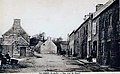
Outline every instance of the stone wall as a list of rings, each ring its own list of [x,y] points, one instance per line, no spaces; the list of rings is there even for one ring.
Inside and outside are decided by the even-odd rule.
[[[118,43],[119,35],[118,37],[119,33],[119,30],[118,32],[119,28],[116,26],[120,25],[118,24],[119,20],[119,15],[118,17],[119,13],[119,6],[117,1],[115,2],[103,12],[101,13],[103,14],[99,15],[100,19],[99,17],[99,31],[98,29],[99,33],[99,53],[98,57],[99,55],[99,60],[103,60],[102,61],[98,61],[99,63],[105,65],[109,65],[113,67],[115,67],[119,65],[118,60],[119,62],[118,58],[119,60],[119,47]]]

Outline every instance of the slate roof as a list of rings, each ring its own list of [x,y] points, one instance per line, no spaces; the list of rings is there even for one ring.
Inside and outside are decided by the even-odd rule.
[[[24,46],[30,45],[29,44],[23,37],[19,37],[17,43],[17,45]]]
[[[29,42],[29,38],[28,40],[29,36],[21,26],[22,25],[17,25],[17,27],[13,25],[8,31],[3,34],[3,36],[10,36],[11,34],[15,34],[19,35],[24,38],[27,42]]]
[[[7,40],[5,41],[4,41],[0,44],[3,45],[11,45],[15,42],[12,40]]]
[[[110,0],[102,6],[99,10],[93,13],[93,19],[97,17],[99,15],[111,5],[117,0]]]

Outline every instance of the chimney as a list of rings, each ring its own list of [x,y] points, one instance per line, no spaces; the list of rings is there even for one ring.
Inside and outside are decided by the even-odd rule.
[[[87,20],[88,18],[92,16],[93,13],[88,13],[90,14],[85,15],[83,19],[83,20]]]
[[[103,7],[103,4],[100,4],[96,5],[96,11],[97,11]]]
[[[20,24],[21,20],[22,19],[14,19],[14,21],[13,25],[18,26],[20,26],[21,22]]]

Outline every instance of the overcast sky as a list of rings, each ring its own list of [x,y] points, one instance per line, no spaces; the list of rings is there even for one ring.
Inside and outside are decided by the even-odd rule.
[[[105,3],[109,0],[0,0],[0,35],[6,32],[13,24],[13,19],[21,19],[22,26],[29,35],[31,36],[40,32],[45,32],[47,36],[56,37],[60,37],[60,36],[66,39],[68,33],[72,32],[72,30],[76,29],[83,21],[83,17],[90,12],[94,12],[96,4],[101,3]]]

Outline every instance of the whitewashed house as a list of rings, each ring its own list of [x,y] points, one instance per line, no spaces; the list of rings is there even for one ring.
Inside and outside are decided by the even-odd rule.
[[[42,53],[55,54],[57,53],[57,47],[53,42],[50,37],[41,45],[41,51],[40,52]]]

